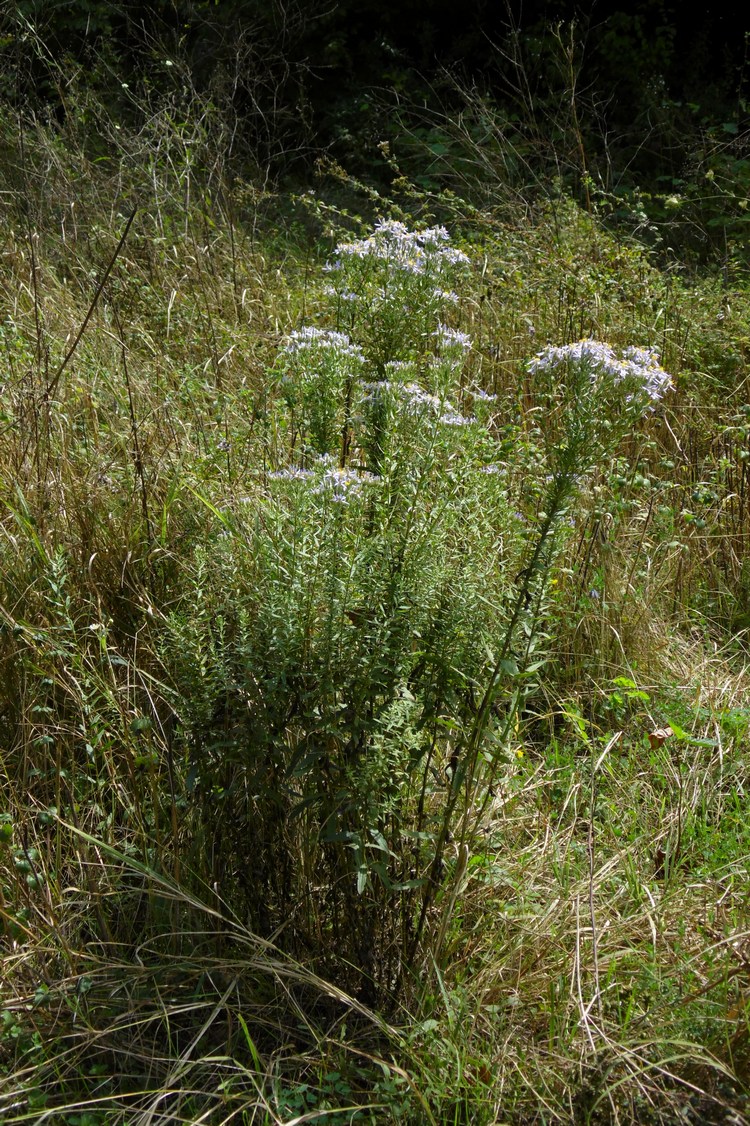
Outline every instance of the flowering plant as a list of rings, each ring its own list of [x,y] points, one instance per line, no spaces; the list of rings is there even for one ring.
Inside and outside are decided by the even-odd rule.
[[[365,360],[360,348],[351,342],[346,334],[309,326],[290,333],[283,344],[279,363],[282,371],[282,387],[285,399],[295,415],[295,422],[316,455],[331,454],[337,449],[344,423],[343,400],[345,390]]]
[[[615,389],[623,392],[625,404],[633,404],[638,411],[651,410],[661,400],[672,385],[671,376],[661,367],[659,354],[655,349],[630,346],[618,353],[610,344],[585,338],[580,341],[559,347],[549,346],[538,353],[527,365],[530,373],[555,372],[572,368],[578,369],[588,381],[593,395],[610,396]]]
[[[211,670],[201,681],[202,716],[225,715],[229,706],[241,735],[231,740],[253,803],[253,831],[266,871],[276,877],[279,856],[304,892],[297,902],[314,903],[321,863],[331,890],[324,911],[347,942],[345,956],[369,973],[367,954],[378,942],[389,951],[397,931],[406,941],[404,960],[413,959],[442,883],[450,837],[470,838],[476,818],[509,761],[515,722],[550,645],[551,575],[586,477],[642,414],[654,409],[671,384],[654,351],[587,341],[542,350],[527,366],[540,425],[501,417],[495,398],[471,380],[472,341],[450,316],[460,303],[453,288],[469,263],[441,226],[417,233],[394,221],[381,221],[367,238],[339,244],[327,269],[325,321],[290,331],[280,349],[266,423],[267,446],[262,482],[237,515],[236,536],[221,537],[210,565],[220,569],[221,609],[192,642],[192,665]],[[227,724],[222,720],[215,762],[224,763]],[[282,919],[288,899],[281,881],[275,910]],[[384,980],[399,971],[382,960]],[[179,660],[185,659],[185,631],[180,633]]]
[[[653,411],[672,385],[671,377],[660,365],[658,352],[654,349],[631,346],[619,350],[607,343],[585,338],[579,341],[561,346],[547,346],[528,362],[527,370],[534,378],[536,396],[544,402],[547,409],[544,433],[552,470],[570,477],[571,485],[584,476],[597,464],[610,456],[617,444],[641,418]]]
[[[437,426],[444,430],[469,427],[473,419],[464,414],[454,398],[471,343],[469,336],[440,320],[447,305],[458,303],[458,295],[448,287],[470,261],[463,252],[453,247],[444,226],[414,232],[396,220],[380,220],[367,238],[337,244],[333,258],[324,268],[332,280],[323,292],[335,302],[338,330],[307,326],[289,333],[283,344],[278,364],[283,395],[291,413],[291,432],[302,437],[302,465],[289,469],[304,468],[311,457],[338,456],[341,469],[353,473],[357,467],[378,475],[384,472],[388,457],[402,462],[419,434],[425,435]],[[337,496],[354,495],[351,490],[338,491]]]
[[[450,237],[445,227],[439,226],[420,231],[409,231],[403,223],[395,220],[380,220],[367,238],[337,244],[333,258],[325,268],[330,277],[327,293],[336,300],[341,322],[361,343],[368,358],[382,378],[389,360],[413,358],[424,353],[441,311],[448,305],[459,303],[453,285],[454,279],[469,266],[469,259],[462,251],[450,245]]]
[[[452,283],[469,264],[441,226],[415,232],[396,221],[381,221],[367,238],[339,244],[326,270],[331,329],[311,325],[291,332],[283,342],[277,365],[279,397],[271,432],[287,446],[272,448],[264,529],[274,528],[273,537],[263,536],[253,556],[265,559],[262,661],[271,660],[272,676],[288,684],[302,683],[314,706],[306,739],[314,747],[318,729],[336,733],[326,747],[307,753],[293,783],[305,808],[319,808],[322,840],[346,840],[348,871],[354,856],[357,890],[362,894],[377,873],[381,886],[390,886],[400,846],[398,831],[388,822],[425,782],[425,753],[436,754],[438,716],[456,709],[467,683],[480,676],[486,663],[486,638],[500,627],[505,564],[493,549],[495,535],[507,522],[503,481],[474,471],[485,462],[495,398],[478,388],[461,388],[472,343],[468,334],[447,323],[449,310],[459,302]]]

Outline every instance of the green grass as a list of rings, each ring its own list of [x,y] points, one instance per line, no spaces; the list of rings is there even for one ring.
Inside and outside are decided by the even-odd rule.
[[[102,1123],[652,1123],[746,1121],[749,1054],[746,878],[750,844],[747,765],[748,411],[743,375],[750,297],[707,279],[679,280],[562,196],[511,214],[396,182],[388,199],[335,173],[303,204],[230,178],[208,116],[198,107],[190,138],[164,110],[137,134],[118,129],[99,106],[94,127],[73,115],[64,128],[27,123],[22,154],[15,121],[2,122],[3,211],[0,442],[0,1116],[5,1122]],[[377,216],[447,226],[472,263],[445,318],[473,338],[450,395],[464,405],[471,385],[498,396],[482,426],[440,438],[413,423],[315,413],[323,394],[285,392],[283,338],[306,323],[352,331],[373,365],[410,357],[416,380],[435,379],[430,337],[400,320],[337,321],[323,268],[336,243],[362,237]],[[586,337],[659,348],[676,385],[663,406],[616,438],[617,417],[588,420],[597,458],[557,501],[545,474],[563,455],[567,407],[524,366],[541,346]],[[301,454],[302,443],[336,446],[347,427],[388,481],[388,494],[346,510],[268,477]],[[325,393],[345,411],[347,378],[320,368]]]

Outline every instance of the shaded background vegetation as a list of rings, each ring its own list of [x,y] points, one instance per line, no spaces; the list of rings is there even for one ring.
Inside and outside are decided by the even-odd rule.
[[[20,111],[31,110],[62,120],[70,110],[72,88],[81,84],[96,92],[123,124],[137,125],[159,97],[172,99],[178,115],[191,92],[210,98],[230,124],[225,153],[235,174],[262,173],[268,182],[300,185],[309,181],[317,158],[324,152],[373,184],[389,183],[392,172],[377,148],[391,121],[400,120],[399,168],[425,188],[477,186],[487,171],[475,168],[477,146],[502,169],[507,186],[526,195],[557,177],[589,208],[594,197],[611,221],[690,263],[743,264],[750,176],[747,134],[748,28],[743,6],[701,6],[696,10],[658,0],[581,6],[560,0],[524,4],[471,1],[462,5],[408,0],[404,3],[238,0],[196,3],[115,4],[80,0],[72,4],[27,0],[6,8],[2,29],[2,95]]]
[[[70,60],[70,79],[78,72],[117,102],[117,78],[164,91],[180,85],[180,72],[170,73],[165,60],[182,60],[197,91],[220,87],[241,115],[265,117],[270,128],[276,117],[293,116],[292,144],[276,169],[281,172],[292,154],[355,142],[361,160],[373,159],[363,145],[377,129],[380,96],[392,92],[433,109],[444,107],[445,71],[464,86],[477,86],[496,108],[516,119],[521,129],[554,113],[574,74],[580,117],[594,174],[608,180],[635,177],[642,187],[656,186],[660,177],[682,175],[685,157],[701,128],[717,124],[741,130],[747,123],[748,20],[741,5],[690,8],[660,0],[641,0],[634,4],[602,3],[581,7],[566,0],[497,3],[470,0],[457,11],[454,3],[407,0],[401,4],[351,0],[282,3],[253,0],[138,4],[25,0],[5,10],[3,50],[18,66],[16,89],[8,89],[11,68],[4,68],[5,95],[38,108],[47,101],[58,115],[65,112],[65,97],[54,69],[64,56]],[[34,50],[35,36],[47,50]]]

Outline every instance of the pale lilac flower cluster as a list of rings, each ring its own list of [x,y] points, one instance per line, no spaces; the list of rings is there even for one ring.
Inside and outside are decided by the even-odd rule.
[[[441,411],[446,404],[437,396],[431,394],[415,383],[403,384],[401,388],[407,409],[414,413],[419,413],[424,406],[435,411]]]
[[[360,494],[364,486],[378,482],[379,478],[368,472],[355,473],[350,469],[328,465],[312,492],[319,494],[328,495],[332,502],[338,504],[348,504],[352,499]]]
[[[313,463],[309,468],[291,465],[269,473],[268,478],[275,481],[306,482],[311,486],[310,493],[328,496],[334,503],[341,504],[347,503],[361,492],[364,486],[379,482],[379,477],[365,471],[356,472],[348,468],[340,468],[332,454],[325,454],[314,459]]]
[[[654,349],[627,347],[619,356],[609,344],[589,339],[558,347],[549,346],[537,354],[528,364],[528,370],[533,373],[551,371],[568,364],[584,364],[589,369],[592,386],[604,376],[609,376],[616,384],[628,382],[637,384],[653,403],[660,401],[672,385],[671,377],[660,365],[658,352]]]
[[[289,466],[282,469],[267,473],[270,480],[283,480],[290,481],[305,480],[310,478],[314,475],[313,470],[294,466]]]
[[[497,395],[489,393],[480,388],[469,388],[468,393],[477,401],[489,403],[497,401]]]
[[[310,349],[331,349],[336,351],[341,355],[364,363],[364,358],[361,348],[357,345],[352,343],[346,334],[313,326],[306,326],[300,329],[292,331],[285,339],[282,351],[290,355],[296,355],[300,352]]]
[[[446,399],[430,393],[415,383],[401,383],[385,380],[359,383],[364,393],[363,402],[370,403],[378,399],[384,392],[394,394],[400,398],[408,414],[420,416],[427,412],[434,416],[441,424],[451,426],[465,426],[474,423],[477,419],[464,417]]]
[[[441,424],[453,427],[461,427],[470,425],[474,423],[476,419],[464,416],[454,410],[450,409],[440,416],[439,421]]]
[[[395,394],[400,389],[401,385],[388,380],[380,380],[376,381],[364,381],[360,382],[359,386],[362,393],[362,403],[368,405],[378,403],[382,403],[384,395]]]
[[[438,420],[441,424],[454,427],[469,425],[477,421],[473,418],[466,418],[444,398],[431,394],[416,384],[412,383],[400,386],[399,390],[402,394],[407,412],[418,415],[423,413],[425,408],[436,415]]]
[[[340,243],[335,250],[336,259],[325,267],[330,272],[342,269],[345,259],[350,258],[384,260],[408,273],[423,274],[433,268],[439,272],[443,267],[469,264],[469,259],[462,251],[449,246],[450,236],[443,226],[412,233],[402,222],[394,220],[380,220],[376,225],[372,234],[366,238],[348,243]]]
[[[535,356],[528,364],[528,369],[531,373],[553,370],[562,365],[573,363],[586,363],[593,370],[615,376],[620,373],[621,365],[612,348],[607,344],[589,339],[583,339],[574,343],[557,347],[549,345]]]
[[[325,285],[322,292],[327,296],[336,298],[341,301],[355,303],[359,301],[360,297],[352,291],[342,289],[338,291],[333,285]]]
[[[373,381],[361,381],[358,386],[367,394],[376,394],[385,391],[391,391],[396,389],[399,385],[389,380],[377,380]]]
[[[446,349],[459,349],[463,351],[468,351],[472,345],[471,337],[467,334],[439,323],[433,335],[438,339],[440,345]]]
[[[409,404],[416,405],[428,405],[437,410],[440,402],[436,397],[428,395],[416,384],[386,379],[370,381],[360,381],[359,388],[363,392],[362,401],[368,403],[378,400],[385,394],[390,394],[401,397]]]
[[[631,346],[623,351],[623,362],[627,370],[628,375],[642,382],[644,390],[653,403],[659,401],[672,386],[671,376],[660,366],[660,355],[656,349]]]

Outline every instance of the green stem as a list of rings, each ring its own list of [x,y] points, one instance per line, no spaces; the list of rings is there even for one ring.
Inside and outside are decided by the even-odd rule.
[[[420,943],[428,911],[436,891],[453,814],[464,782],[469,790],[473,781],[480,744],[485,733],[489,715],[495,699],[500,676],[511,652],[518,626],[529,602],[533,582],[545,568],[544,556],[548,542],[554,535],[556,522],[564,510],[565,504],[574,487],[575,475],[572,468],[565,468],[555,477],[546,515],[541,526],[531,559],[523,574],[523,582],[518,592],[500,653],[493,667],[481,702],[467,739],[457,744],[451,757],[452,773],[448,798],[426,886],[418,923],[414,935],[409,960],[412,964]],[[517,709],[517,701],[506,721],[506,732]],[[567,459],[574,463],[571,450]]]

